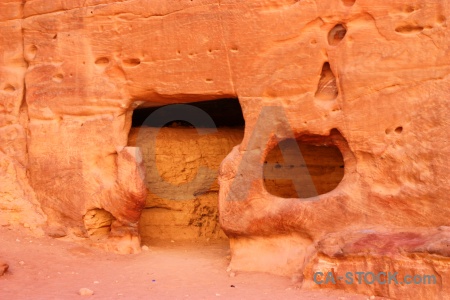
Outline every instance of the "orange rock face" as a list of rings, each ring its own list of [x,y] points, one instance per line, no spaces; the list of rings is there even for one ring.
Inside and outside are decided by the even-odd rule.
[[[288,0],[239,1],[235,0],[154,1],[134,0],[56,1],[32,0],[0,2],[0,180],[0,219],[2,225],[28,225],[37,232],[43,223],[48,234],[55,236],[71,234],[85,236],[108,223],[109,249],[124,253],[139,252],[138,224],[148,193],[143,175],[145,159],[139,149],[127,145],[133,111],[138,105],[153,106],[235,97],[239,99],[246,122],[243,140],[222,162],[219,173],[219,210],[221,227],[230,239],[232,251],[231,269],[264,271],[303,278],[304,286],[338,288],[400,299],[415,294],[425,298],[448,297],[448,265],[449,187],[450,133],[448,96],[450,92],[450,31],[448,25],[450,6],[446,0],[418,1],[402,0],[391,2],[360,0],[306,1]],[[375,285],[319,285],[311,281],[316,272],[380,272],[388,270],[414,274],[434,273],[438,279],[436,285],[390,285],[386,288]],[[273,150],[289,140],[303,147],[329,147],[340,151],[319,150],[317,154],[328,158],[290,162],[291,156],[282,155],[283,161],[271,161]],[[315,187],[317,179],[332,173],[316,190],[308,190],[307,198],[291,197],[303,187]],[[265,177],[269,171],[289,177],[289,182]],[[305,176],[305,165],[312,160],[316,173]],[[106,222],[95,220],[96,214],[108,216]],[[283,186],[282,191],[273,191],[271,187]]]
[[[23,55],[23,43],[22,24],[20,12],[20,1],[11,1],[0,4],[0,120],[0,178],[1,182],[0,193],[0,226],[14,224],[27,227],[38,234],[42,231],[39,227],[45,223],[46,217],[41,209],[35,193],[30,185],[30,181],[27,175],[28,169],[27,133],[28,123],[27,104],[25,100],[25,75],[27,68]]]

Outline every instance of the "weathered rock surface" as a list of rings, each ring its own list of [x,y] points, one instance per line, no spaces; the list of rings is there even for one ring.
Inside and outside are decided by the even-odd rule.
[[[450,226],[449,187],[450,133],[448,97],[450,90],[449,26],[450,6],[446,0],[378,2],[368,0],[298,1],[293,0],[273,1],[202,0],[188,1],[58,1],[32,0],[1,2],[0,7],[0,118],[1,142],[0,149],[1,203],[1,224],[42,224],[47,217],[49,231],[60,236],[70,232],[88,236],[84,215],[94,210],[105,210],[112,215],[109,238],[111,250],[128,253],[139,251],[138,223],[147,195],[143,174],[143,162],[137,149],[127,147],[133,109],[143,101],[149,106],[233,97],[239,97],[246,121],[245,135],[240,146],[233,149],[221,165],[220,174],[219,211],[222,228],[232,241],[232,269],[265,271],[288,275],[301,273],[309,281],[312,270],[322,268],[322,262],[336,264],[345,271],[363,268],[367,271],[388,267],[383,263],[390,260],[397,270],[418,272],[425,264],[441,277],[439,289],[434,286],[416,286],[417,295],[442,300],[450,294],[444,287],[449,280],[446,243],[424,238],[441,226]],[[334,190],[305,201],[295,198],[281,198],[269,193],[264,185],[264,162],[269,152],[279,141],[294,138],[301,142],[314,135],[325,138],[329,135],[341,153],[345,164],[343,179]],[[348,245],[367,245],[338,257],[319,245],[341,239]],[[392,285],[387,289],[357,290],[401,299],[412,294],[409,290]],[[380,236],[391,251],[378,261],[379,250],[367,241]],[[419,259],[416,248],[408,248],[412,255],[398,256],[395,251],[417,240],[421,242]],[[408,232],[413,234],[395,235],[388,232]],[[361,253],[365,255],[362,261],[353,258]]]
[[[0,191],[0,226],[21,226],[25,223],[31,224],[30,229],[39,235],[42,231],[38,227],[43,225],[46,219],[37,200],[27,175],[28,160],[27,145],[27,129],[28,125],[27,106],[25,99],[24,79],[27,66],[23,56],[23,46],[22,21],[15,19],[20,18],[20,1],[10,1],[6,3],[0,3],[0,122],[0,180],[1,184]]]

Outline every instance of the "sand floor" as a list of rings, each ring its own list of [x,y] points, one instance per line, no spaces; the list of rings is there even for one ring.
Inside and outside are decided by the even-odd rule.
[[[204,243],[161,242],[149,244],[149,250],[136,255],[118,255],[109,253],[90,247],[83,243],[57,240],[46,237],[42,238],[30,237],[21,231],[0,227],[0,259],[8,263],[10,267],[8,272],[0,278],[0,300],[19,299],[198,299],[345,299],[351,300],[368,299],[367,296],[350,295],[339,291],[322,290],[316,291],[301,290],[288,278],[258,273],[236,273],[236,277],[230,277],[226,270],[229,262],[229,250],[227,241]],[[81,288],[87,288],[95,292],[93,296],[80,296],[78,293]]]

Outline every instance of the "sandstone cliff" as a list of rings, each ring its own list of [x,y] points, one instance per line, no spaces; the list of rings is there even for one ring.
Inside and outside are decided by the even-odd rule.
[[[431,286],[357,286],[337,285],[329,287],[399,298],[418,296],[428,298],[449,296],[449,187],[450,133],[448,96],[450,92],[449,18],[450,6],[446,0],[400,0],[391,2],[363,0],[263,0],[259,1],[225,0],[158,1],[76,0],[11,0],[0,4],[0,224],[28,227],[39,234],[41,228],[54,237],[73,235],[87,237],[90,230],[107,226],[108,249],[123,253],[139,252],[138,225],[148,194],[143,174],[146,157],[128,142],[133,110],[140,105],[157,106],[234,97],[239,99],[246,122],[243,140],[222,162],[219,174],[219,209],[220,223],[232,246],[231,269],[264,271],[304,278],[305,285],[311,285],[312,273],[318,270],[397,270],[414,274],[433,273],[439,278],[438,284]],[[264,163],[272,150],[285,140],[338,148],[344,164],[344,173],[341,181],[307,199],[283,198],[268,192],[264,178]],[[96,214],[107,216],[107,223],[95,223]]]

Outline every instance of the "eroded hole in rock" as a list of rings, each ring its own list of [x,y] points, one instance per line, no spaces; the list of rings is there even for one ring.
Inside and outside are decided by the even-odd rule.
[[[4,91],[9,92],[11,93],[16,91],[16,89],[13,85],[9,84],[6,84],[4,88],[3,89]]]
[[[329,63],[325,62],[323,66],[318,86],[318,88],[315,94],[315,97],[322,100],[333,100],[337,98],[338,94],[338,90],[336,82],[336,78],[332,71]]]
[[[146,170],[146,179],[149,192],[140,222],[140,233],[143,241],[166,240],[192,240],[219,239],[226,238],[220,228],[218,221],[218,192],[219,188],[217,180],[219,166],[223,159],[231,152],[232,148],[241,142],[244,132],[244,120],[238,99],[223,99],[192,103],[188,104],[205,114],[195,116],[194,121],[190,122],[189,112],[183,108],[182,119],[177,113],[170,110],[170,106],[136,109],[133,113],[132,126],[129,137],[129,146],[136,146],[141,149]],[[159,111],[165,120],[163,124],[151,115]]]
[[[123,62],[124,66],[129,67],[133,67],[137,66],[141,64],[141,60],[138,58],[131,58],[127,59],[124,59]]]
[[[104,67],[108,65],[109,63],[109,58],[105,57],[101,57],[97,59],[96,59],[95,63],[97,66]]]
[[[409,24],[407,25],[403,25],[396,27],[395,31],[402,34],[411,34],[418,33],[422,31],[423,31],[424,27],[417,25],[413,25]]]
[[[53,76],[52,79],[55,82],[60,83],[62,82],[64,78],[63,74],[57,74]]]
[[[35,59],[37,52],[38,49],[36,45],[31,45],[26,48],[25,57],[28,61],[31,61]]]
[[[347,32],[347,30],[345,26],[341,24],[337,24],[337,25],[333,27],[329,33],[328,37],[328,41],[330,45],[337,45],[345,36]]]
[[[87,212],[84,217],[84,226],[88,233],[90,238],[94,240],[99,240],[107,238],[111,230],[112,223],[115,219],[112,214],[105,210],[101,209],[94,209]]]
[[[345,6],[353,6],[355,4],[356,0],[342,0]]]
[[[268,153],[264,162],[263,175],[265,188],[271,194],[279,197],[288,198],[308,198],[327,193],[331,191],[337,187],[341,181],[344,175],[344,162],[342,154],[336,145],[336,141],[344,139],[337,130],[333,130],[331,136],[318,136],[314,135],[302,136],[295,139],[287,139],[280,142]]]

